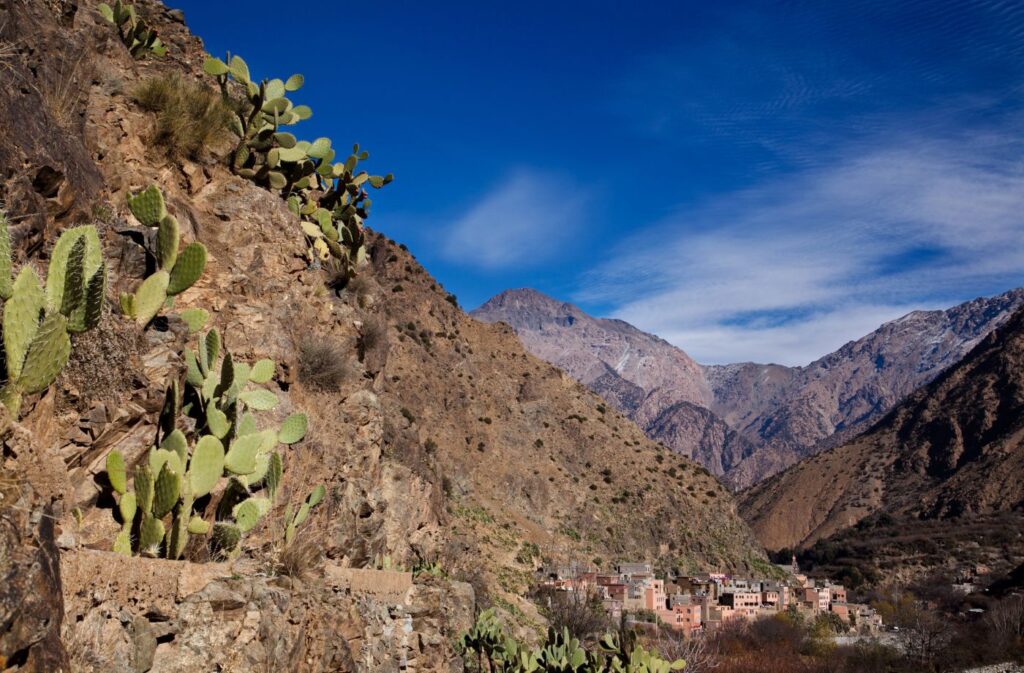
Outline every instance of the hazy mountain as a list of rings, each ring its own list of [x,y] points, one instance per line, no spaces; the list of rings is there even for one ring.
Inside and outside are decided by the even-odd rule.
[[[1003,323],[1024,300],[1024,290],[1014,290],[995,297],[972,300],[947,310],[913,312],[803,367],[747,363],[701,367],[680,349],[623,321],[593,318],[571,304],[557,301],[531,289],[504,291],[471,313],[474,317],[489,322],[502,321],[512,326],[528,350],[565,370],[635,420],[647,434],[683,454],[694,457],[738,488],[748,487],[805,457],[855,435],[869,426],[903,398],[958,361],[991,330]]]

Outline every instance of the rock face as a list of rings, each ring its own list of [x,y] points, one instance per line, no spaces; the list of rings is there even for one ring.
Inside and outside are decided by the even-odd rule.
[[[700,367],[680,349],[620,321],[591,318],[573,305],[559,302],[532,290],[514,290],[501,293],[471,313],[486,322],[502,321],[512,326],[530,351],[564,369],[633,419],[649,436],[698,461],[737,488],[748,487],[805,457],[854,436],[884,415],[893,405],[958,361],[991,330],[1004,322],[1024,301],[1024,290],[1014,290],[995,297],[974,300],[944,311],[915,311],[802,368],[748,363]]]
[[[764,543],[771,549],[804,545],[836,534],[875,514],[919,520],[945,519],[951,522],[967,517],[1013,511],[1024,502],[1024,488],[1019,475],[1024,474],[1024,310],[986,337],[962,361],[902,402],[871,430],[843,445],[803,461],[743,494],[742,509]]]
[[[0,129],[32,128],[32,137],[13,132],[0,135],[0,195],[14,213],[37,213],[25,235],[15,237],[17,263],[43,268],[57,232],[67,224],[96,223],[109,269],[107,310],[98,328],[76,336],[69,365],[45,394],[26,397],[19,421],[0,423],[0,665],[40,671],[447,671],[460,669],[452,646],[475,607],[491,601],[510,607],[505,617],[521,627],[543,623],[526,595],[540,560],[646,560],[687,570],[742,570],[767,561],[729,493],[709,472],[646,439],[642,432],[563,372],[526,353],[510,329],[469,319],[403,246],[371,232],[368,263],[344,292],[333,290],[331,273],[303,261],[306,245],[296,219],[278,196],[230,173],[215,146],[196,159],[173,159],[153,141],[154,118],[131,101],[131,90],[149,78],[182,77],[210,82],[201,72],[204,50],[175,14],[148,0],[133,3],[170,48],[166,59],[133,59],[92,6],[34,0],[0,6],[0,31],[17,27],[13,40],[16,52],[0,63],[0,73],[10,64],[22,77],[41,77],[20,93],[0,99]],[[268,424],[300,410],[310,418],[304,441],[284,450],[284,477],[272,510],[247,534],[239,558],[223,569],[200,541],[186,549],[186,560],[123,559],[108,551],[118,529],[111,490],[102,474],[109,451],[119,450],[131,466],[146,458],[168,381],[183,374],[182,347],[194,338],[175,313],[193,307],[206,308],[237,362],[271,358],[279,364],[271,387],[281,402],[265,414]],[[188,241],[203,242],[210,252],[201,280],[145,331],[117,311],[118,292],[137,288],[146,267],[141,247],[121,234],[130,222],[125,195],[157,183]],[[420,573],[399,597],[342,580],[350,569],[441,567],[443,578]],[[318,483],[326,486],[326,495],[289,547],[282,542],[283,518]],[[325,390],[303,375],[306,346],[328,344],[338,365],[333,383]],[[44,73],[59,72],[62,48],[82,55],[66,116],[56,105],[59,80],[45,80]],[[14,39],[24,34],[39,36],[29,44]],[[40,117],[21,119],[28,108]]]

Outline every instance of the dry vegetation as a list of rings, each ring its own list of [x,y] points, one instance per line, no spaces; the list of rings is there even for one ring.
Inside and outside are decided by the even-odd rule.
[[[299,362],[298,377],[301,382],[312,389],[325,392],[336,391],[340,389],[347,377],[347,361],[348,355],[345,346],[330,338],[306,338],[301,341],[299,348]]]
[[[133,99],[145,110],[155,113],[156,121],[152,142],[165,148],[169,156],[176,158],[199,159],[201,155],[225,136],[233,113],[220,94],[200,83],[185,81],[178,72],[168,76],[161,76],[148,79],[134,90]]]

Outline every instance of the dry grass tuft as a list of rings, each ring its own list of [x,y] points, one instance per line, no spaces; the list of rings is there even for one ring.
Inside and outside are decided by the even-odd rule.
[[[65,129],[71,129],[78,115],[82,114],[83,92],[82,80],[83,76],[83,50],[73,53],[67,47],[60,53],[60,61],[52,79],[44,78],[40,85],[31,84],[40,94],[44,106],[58,125]]]
[[[279,574],[294,578],[301,579],[307,576],[321,561],[323,557],[322,544],[312,541],[295,541],[281,552],[276,568]]]
[[[340,389],[346,378],[347,369],[346,365],[347,359],[346,349],[338,341],[322,338],[308,337],[303,339],[299,347],[298,378],[303,384],[313,389],[327,392],[336,391]]]
[[[133,98],[140,107],[156,114],[156,128],[153,142],[166,148],[168,155],[174,158],[198,159],[208,149],[227,134],[232,112],[219,93],[200,83],[186,81],[176,73],[168,77],[154,77],[139,85],[133,93]]]

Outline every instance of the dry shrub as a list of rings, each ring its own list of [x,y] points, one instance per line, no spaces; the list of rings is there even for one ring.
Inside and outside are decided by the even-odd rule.
[[[305,385],[313,389],[327,392],[339,390],[346,379],[346,349],[336,341],[322,338],[307,337],[302,340],[299,349],[298,378]]]
[[[365,321],[360,329],[358,343],[358,348],[360,360],[363,360],[368,352],[372,351],[385,341],[387,333],[387,324],[381,319],[374,317]]]
[[[308,575],[320,562],[323,557],[322,544],[312,541],[304,541],[298,540],[285,548],[280,555],[276,569],[279,574],[294,578],[301,579]]]
[[[156,114],[156,128],[153,142],[166,148],[169,156],[195,159],[226,135],[233,113],[220,94],[200,83],[184,81],[178,73],[168,76],[154,77],[147,80],[135,89],[132,97],[143,109]]]
[[[65,47],[60,54],[60,60],[55,65],[51,76],[43,78],[38,86],[33,85],[41,95],[44,105],[58,125],[69,130],[82,110],[84,91],[83,77],[88,75],[83,70],[83,51],[72,51],[70,47]]]

